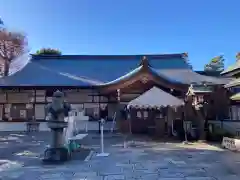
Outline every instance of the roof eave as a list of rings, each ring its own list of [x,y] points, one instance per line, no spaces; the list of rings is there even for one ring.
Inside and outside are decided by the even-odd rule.
[[[225,76],[232,76],[240,72],[240,67],[237,67],[233,68],[227,69],[220,73],[220,75]]]
[[[126,80],[130,78],[138,73],[143,70],[143,66],[141,66],[137,67],[137,68],[122,76],[112,81],[105,83],[99,84],[99,86],[108,86],[120,83],[122,81]]]

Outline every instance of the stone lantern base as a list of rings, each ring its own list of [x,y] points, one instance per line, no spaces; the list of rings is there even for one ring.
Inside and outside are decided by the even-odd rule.
[[[50,121],[48,122],[48,126],[51,130],[52,134],[52,142],[51,147],[47,148],[44,153],[44,157],[43,162],[52,163],[59,163],[64,162],[70,159],[70,154],[68,150],[64,145],[63,138],[64,140],[63,133],[63,129],[66,128],[67,128],[67,122],[61,121]]]
[[[50,163],[59,163],[64,162],[68,160],[69,160],[70,156],[69,155],[68,149],[64,147],[60,147],[62,148],[50,148],[46,149],[44,153],[44,157],[43,162]]]

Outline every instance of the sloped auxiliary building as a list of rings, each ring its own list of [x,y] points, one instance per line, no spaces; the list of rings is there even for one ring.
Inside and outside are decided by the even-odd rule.
[[[224,77],[230,77],[233,79],[228,83],[224,86],[224,87],[230,90],[232,94],[231,98],[230,96],[231,101],[230,112],[230,119],[240,121],[240,54],[239,52],[236,56],[236,62],[231,66],[230,66],[220,74]]]

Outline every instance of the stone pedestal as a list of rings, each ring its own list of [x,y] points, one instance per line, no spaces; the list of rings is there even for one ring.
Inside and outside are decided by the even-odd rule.
[[[56,163],[63,162],[68,160],[70,156],[69,155],[68,149],[65,147],[64,148],[63,129],[66,128],[67,128],[68,123],[63,121],[50,121],[52,122],[48,122],[48,126],[51,130],[52,134],[52,140],[50,148],[46,149],[44,153],[44,157],[43,161],[45,162],[52,163]]]

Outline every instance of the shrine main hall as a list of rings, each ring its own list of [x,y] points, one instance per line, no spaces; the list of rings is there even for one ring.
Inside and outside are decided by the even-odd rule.
[[[51,100],[52,95],[54,91],[59,90],[64,92],[66,101],[72,105],[73,113],[83,112],[92,121],[99,119],[99,112],[102,107],[107,107],[107,115],[109,118],[113,117],[119,106],[124,107],[144,93],[154,88],[160,91],[156,94],[147,93],[154,99],[144,104],[136,104],[134,108],[146,108],[151,107],[151,103],[157,98],[160,106],[163,101],[168,102],[167,106],[171,106],[174,98],[184,102],[190,86],[191,86],[199,101],[206,96],[210,99],[214,110],[211,116],[212,116],[223,109],[217,108],[221,103],[222,108],[226,106],[228,101],[223,98],[229,99],[222,86],[230,81],[226,78],[207,75],[202,72],[196,72],[192,70],[187,63],[188,55],[185,53],[178,54],[160,54],[138,55],[41,55],[43,56],[32,55],[28,63],[19,71],[7,77],[0,78],[0,123],[11,123],[33,121],[45,122],[46,116],[45,107]],[[220,102],[219,98],[215,98],[220,94],[223,100]],[[143,117],[149,115],[143,113]]]

